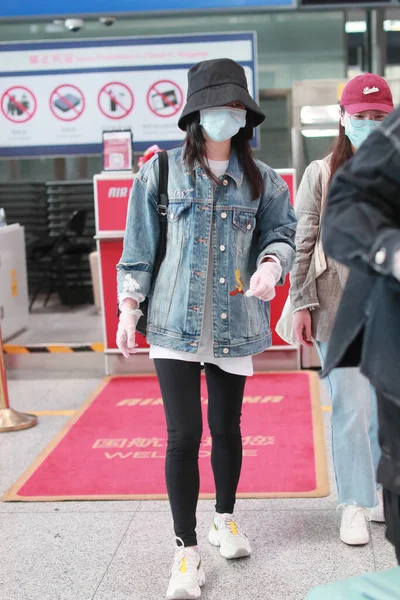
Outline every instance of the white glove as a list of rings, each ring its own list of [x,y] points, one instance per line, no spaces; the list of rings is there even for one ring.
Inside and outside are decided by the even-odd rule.
[[[135,342],[136,327],[139,320],[143,313],[140,309],[130,310],[124,309],[120,314],[116,340],[117,345],[124,357],[129,358],[130,354],[136,353],[137,344]]]
[[[280,279],[282,274],[282,269],[281,265],[274,261],[268,261],[260,264],[257,270],[253,275],[250,281],[250,289],[246,292],[246,296],[249,297],[254,296],[263,301],[271,301],[275,296],[275,286]]]
[[[125,292],[118,294],[119,311],[120,309],[121,313],[124,309],[124,300],[128,298],[132,299],[136,302],[138,306],[144,301],[145,297],[143,294],[132,292]]]
[[[396,279],[400,281],[400,250],[397,250],[394,255],[393,260],[393,274]]]

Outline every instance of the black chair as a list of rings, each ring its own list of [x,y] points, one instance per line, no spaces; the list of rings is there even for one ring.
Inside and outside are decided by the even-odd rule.
[[[30,312],[39,293],[46,290],[46,297],[44,303],[45,308],[52,294],[57,291],[65,304],[69,304],[70,292],[69,294],[68,274],[73,270],[75,279],[81,275],[82,259],[92,251],[92,245],[78,241],[85,229],[87,217],[87,210],[80,210],[73,213],[60,233],[54,240],[49,239],[38,243],[33,248],[29,258],[30,262],[34,262],[36,266],[41,266],[43,270],[43,275],[39,280],[31,299],[29,310]]]

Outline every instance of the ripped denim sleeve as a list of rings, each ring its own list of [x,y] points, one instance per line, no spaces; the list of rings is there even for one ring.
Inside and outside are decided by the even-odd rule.
[[[129,203],[122,257],[117,265],[117,283],[118,297],[127,294],[136,299],[141,295],[143,300],[148,296],[151,287],[152,275],[159,235],[159,217],[157,211],[157,202],[154,192],[154,182],[150,180],[150,176],[147,172],[149,168],[146,164],[146,172],[145,168],[135,179]],[[144,180],[143,172],[149,176]]]
[[[123,294],[125,297],[129,297],[137,298],[142,296],[142,302],[150,291],[152,275],[150,265],[143,263],[126,263],[120,262],[117,266],[118,297],[121,298]]]

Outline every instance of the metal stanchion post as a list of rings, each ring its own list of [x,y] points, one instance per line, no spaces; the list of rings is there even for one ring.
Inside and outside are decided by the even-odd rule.
[[[0,326],[0,432],[6,432],[23,430],[35,426],[37,423],[37,417],[34,415],[20,413],[10,408],[4,359],[2,336]]]

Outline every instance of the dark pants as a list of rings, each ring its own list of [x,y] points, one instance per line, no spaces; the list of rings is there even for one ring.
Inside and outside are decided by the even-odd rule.
[[[382,392],[377,392],[378,402],[379,430],[380,445],[382,450],[382,457],[379,465],[378,474],[378,481],[383,484],[385,514],[387,529],[386,535],[388,540],[395,546],[398,561],[400,565],[400,400],[391,399]]]
[[[167,424],[168,440],[166,463],[166,477],[168,493],[174,522],[175,535],[181,539],[186,547],[197,545],[196,530],[196,510],[199,492],[199,470],[198,463],[199,449],[202,436],[202,421],[200,383],[201,367],[199,363],[165,359],[155,359],[155,366],[163,398]],[[206,364],[205,369],[208,391],[208,419],[212,440],[211,459],[216,489],[216,512],[221,513],[233,513],[242,462],[242,445],[240,423],[243,397],[246,377],[225,373],[215,365]]]

